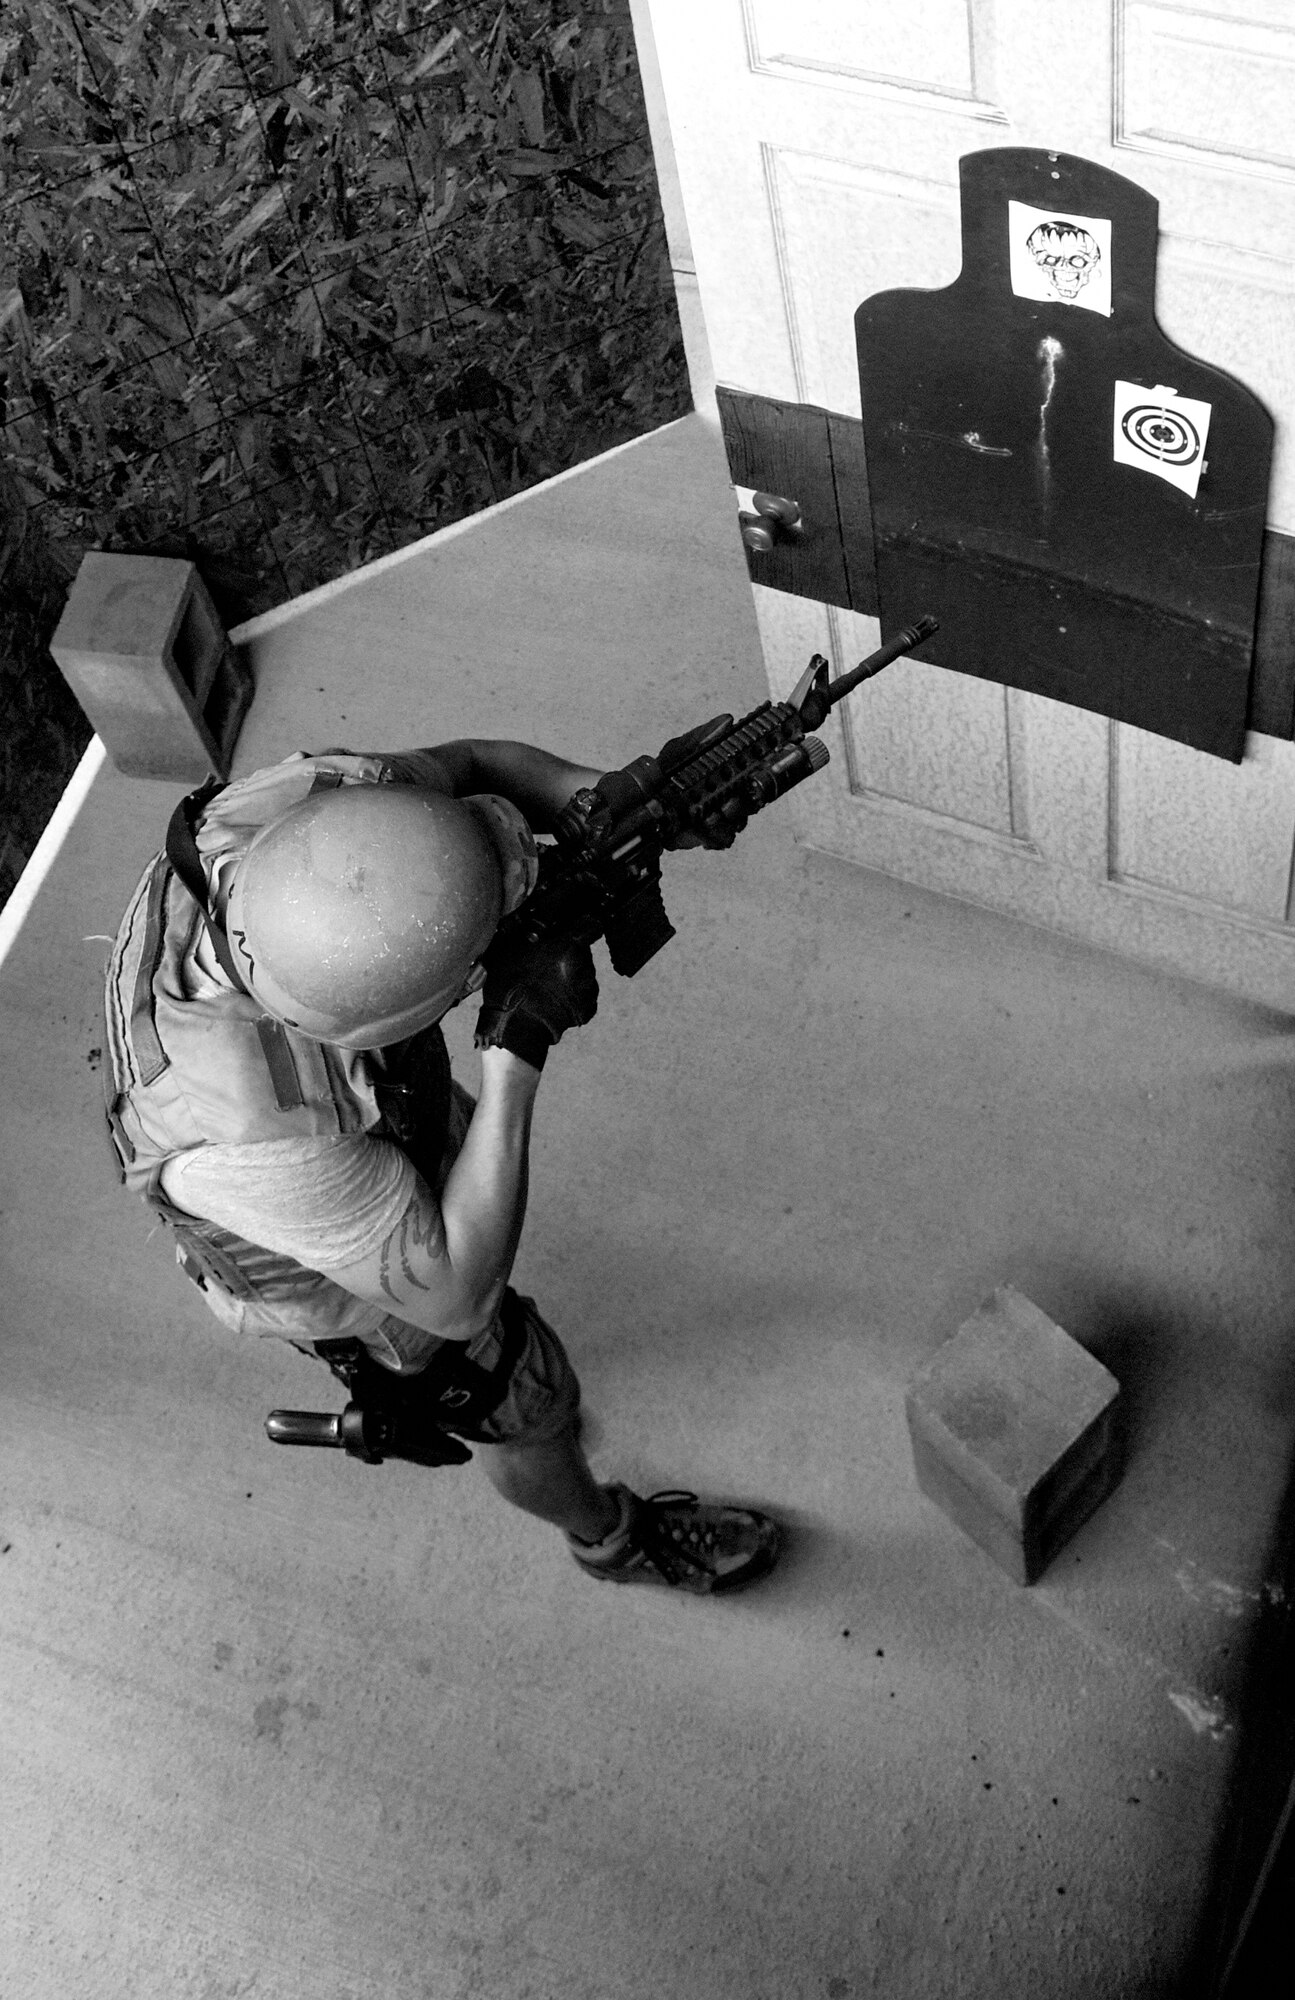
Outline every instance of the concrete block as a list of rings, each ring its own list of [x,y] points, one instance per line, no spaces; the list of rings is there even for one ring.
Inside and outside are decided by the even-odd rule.
[[[1003,1286],[972,1316],[915,1377],[907,1393],[906,1408],[919,1487],[1018,1582],[1033,1584],[1066,1541],[1109,1492],[1119,1476],[1118,1383],[1108,1370],[1021,1293]]]
[[[210,773],[227,777],[234,741],[252,693],[251,673],[233,654],[211,599],[193,563],[179,559],[89,552],[83,560],[49,649],[116,766],[128,775],[200,781]]]

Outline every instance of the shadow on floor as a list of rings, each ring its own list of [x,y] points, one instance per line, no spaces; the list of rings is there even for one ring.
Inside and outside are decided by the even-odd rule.
[[[1245,1686],[1239,1710],[1242,1718],[1227,1810],[1216,1843],[1211,1890],[1204,1907],[1192,1967],[1191,2000],[1263,2000],[1289,1991],[1293,1895],[1295,1891],[1295,1661],[1295,1458],[1274,1533],[1266,1582],[1245,1665]],[[1295,1368],[1295,1337],[1290,1348]]]

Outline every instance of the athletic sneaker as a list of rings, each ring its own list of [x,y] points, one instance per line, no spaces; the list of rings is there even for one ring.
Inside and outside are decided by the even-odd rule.
[[[702,1501],[690,1491],[662,1491],[643,1500],[618,1482],[607,1489],[621,1504],[621,1522],[601,1543],[590,1545],[568,1536],[574,1559],[589,1576],[618,1583],[653,1583],[699,1594],[711,1594],[738,1589],[768,1572],[777,1560],[780,1538],[776,1522],[755,1510]]]

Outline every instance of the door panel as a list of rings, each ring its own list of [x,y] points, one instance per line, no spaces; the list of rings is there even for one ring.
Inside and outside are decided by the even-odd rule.
[[[1295,178],[1295,26],[1286,0],[1245,0],[1244,10],[1171,5],[1162,0],[1121,0],[1116,12],[1116,143],[1122,147],[1213,165],[1227,164],[1277,178]]]
[[[790,335],[797,398],[859,417],[861,397],[853,339],[843,343],[840,328],[851,325],[860,299],[892,287],[897,261],[905,267],[907,284],[939,288],[956,278],[961,262],[958,180],[931,180],[906,171],[864,166],[767,146],[765,160],[771,212],[777,232],[780,286]]]
[[[1295,411],[1295,267],[1272,254],[1170,233],[1162,235],[1157,284],[1157,317],[1170,339],[1237,374],[1277,417],[1268,508],[1268,526],[1289,533],[1295,530],[1295,451],[1289,418],[1283,422],[1283,413]],[[1295,244],[1295,215],[1285,241]]]
[[[1024,145],[1076,152],[1139,182],[1160,201],[1162,233],[1157,312],[1168,338],[1246,381],[1279,420],[1269,525],[1295,533],[1295,341],[1295,26],[1287,0],[1065,0],[854,0],[636,0],[641,33],[652,33],[715,374],[735,389],[859,412],[852,320],[857,303],[878,290],[947,285],[959,270],[958,158],[989,145]],[[801,836],[830,851],[1290,1007],[1295,1001],[1295,933],[1289,921],[1295,828],[1295,745],[1252,737],[1240,768],[1043,699],[910,662],[860,690],[822,732],[834,753],[828,773],[794,795]],[[754,587],[770,688],[785,695],[815,649],[843,672],[877,643],[875,621]]]
[[[1287,921],[1295,813],[1289,770],[1289,747],[1261,738],[1248,765],[1238,769],[1134,730],[1113,730],[1116,743],[1109,810],[1111,877],[1131,886],[1141,884],[1283,926]]]
[[[1013,818],[1006,689],[914,661],[898,661],[871,688],[865,705],[866,726],[852,742],[850,777],[855,792],[923,807],[945,817],[1009,837],[1018,831]],[[842,616],[832,619],[834,651],[844,655]]]
[[[908,0],[905,6],[880,9],[844,8],[834,0],[745,0],[742,10],[752,71],[804,82],[932,95],[974,106],[977,102],[975,52],[971,10],[966,0]],[[991,105],[982,107],[990,116],[999,116]]]

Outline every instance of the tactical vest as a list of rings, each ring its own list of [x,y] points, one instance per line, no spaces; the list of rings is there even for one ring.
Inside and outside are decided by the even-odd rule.
[[[270,1018],[247,993],[199,981],[193,959],[210,921],[166,854],[146,867],[120,926],[105,978],[105,1097],[109,1132],[121,1177],[175,1233],[181,1266],[199,1283],[214,1281],[237,1298],[301,1298],[333,1281],[170,1203],[160,1185],[167,1161],[199,1145],[366,1132],[399,1144],[425,1179],[434,1182],[445,1144],[450,1102],[450,1065],[439,1026],[383,1050],[361,1051],[320,1043]],[[239,857],[260,827],[319,784],[382,782],[392,770],[390,760],[337,753],[313,759],[298,755],[206,798],[195,830],[203,861]]]

